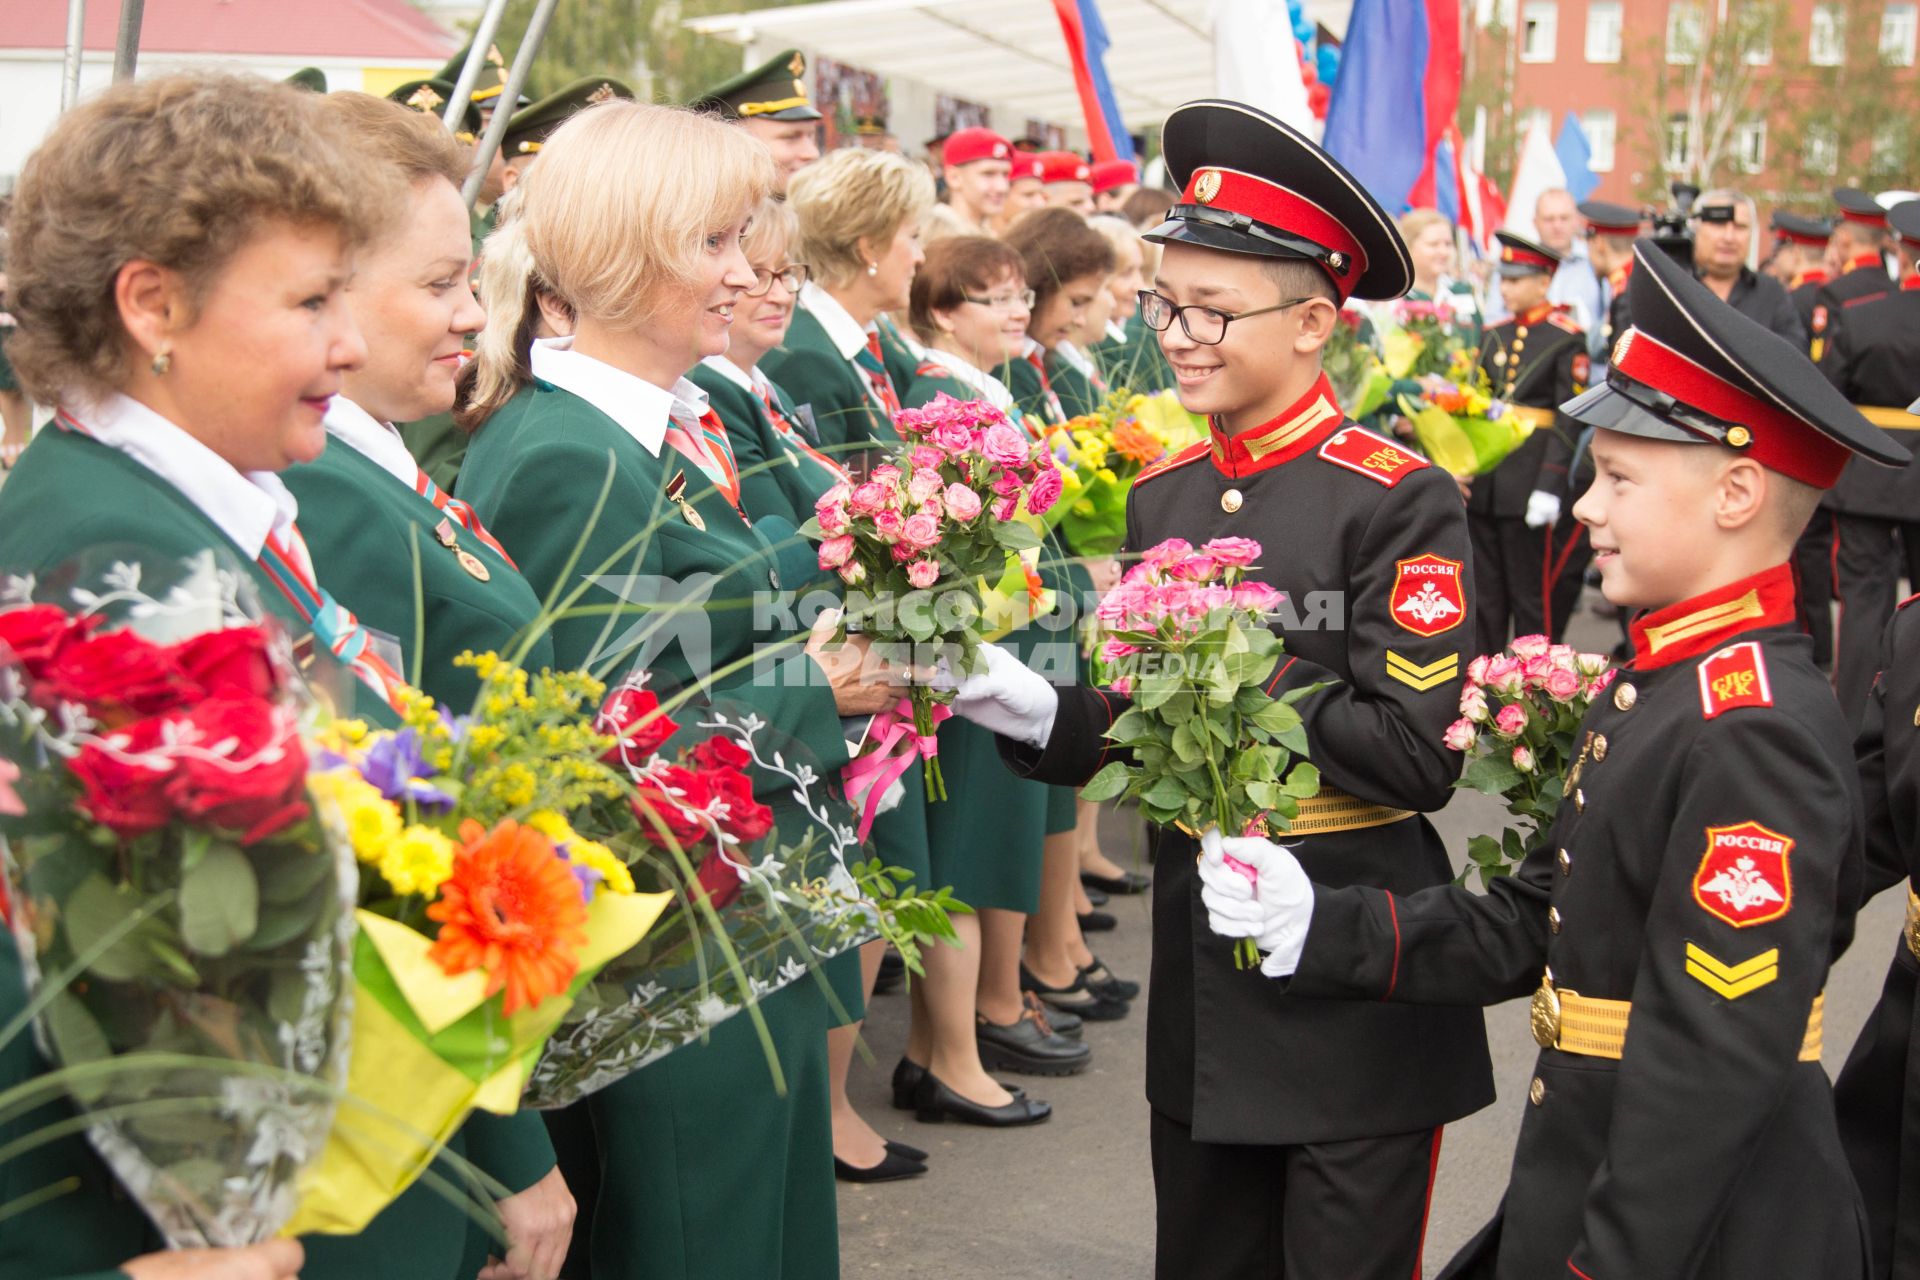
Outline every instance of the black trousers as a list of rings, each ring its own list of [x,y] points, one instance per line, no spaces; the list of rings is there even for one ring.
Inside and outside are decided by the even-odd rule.
[[[1472,602],[1476,654],[1499,653],[1514,636],[1545,633],[1543,566],[1546,530],[1528,528],[1520,516],[1490,516],[1470,512],[1469,520],[1473,566],[1473,589],[1478,597]]]
[[[1191,1128],[1155,1110],[1150,1121],[1157,1208],[1156,1280],[1401,1280],[1419,1276],[1427,1213],[1441,1141],[1441,1130],[1330,1143],[1287,1146],[1224,1145],[1194,1142]]]
[[[1546,633],[1554,643],[1562,643],[1585,586],[1585,574],[1594,554],[1586,528],[1567,514],[1556,523],[1545,550],[1553,562],[1545,568],[1552,574],[1551,591],[1548,597],[1550,608],[1546,618]]]
[[[1848,724],[1857,730],[1879,664],[1882,633],[1899,600],[1899,580],[1903,575],[1920,584],[1920,523],[1844,514],[1837,515],[1836,579],[1841,608],[1836,645],[1835,688]]]
[[[1816,510],[1796,544],[1793,557],[1797,578],[1797,609],[1801,626],[1813,638],[1815,664],[1830,671],[1834,658],[1834,632],[1831,606],[1835,598],[1834,569],[1835,515],[1829,510],[1821,508]]]
[[[1915,1041],[1920,1025],[1915,1019],[1916,993],[1920,988],[1920,964],[1900,940],[1880,997],[1836,1081],[1833,1096],[1840,1135],[1864,1202],[1872,1243],[1874,1280],[1913,1280],[1920,1275],[1920,1168],[1914,1167],[1920,1145],[1920,1047]]]

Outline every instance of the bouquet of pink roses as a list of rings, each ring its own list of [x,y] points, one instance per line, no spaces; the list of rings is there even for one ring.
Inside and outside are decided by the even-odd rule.
[[[906,441],[890,460],[827,491],[801,532],[820,541],[819,566],[836,573],[849,590],[844,626],[885,644],[959,646],[953,669],[971,670],[983,611],[980,581],[999,582],[1014,555],[1041,545],[1040,529],[1020,516],[1042,516],[1059,498],[1064,484],[1043,443],[1034,440],[990,404],[939,395],[930,405],[896,414],[895,426]],[[925,760],[928,796],[946,798],[935,753],[934,730],[952,697],[916,683],[898,709],[876,721],[869,738],[879,743],[868,768],[856,760],[848,793],[861,789],[875,800],[918,754]],[[876,782],[870,775],[884,760],[899,766]]]
[[[1099,658],[1114,690],[1132,697],[1132,706],[1115,721],[1105,736],[1130,750],[1131,759],[1111,762],[1080,793],[1089,802],[1130,796],[1149,820],[1199,835],[1211,826],[1231,835],[1288,831],[1300,799],[1317,793],[1321,781],[1314,765],[1292,760],[1308,751],[1303,722],[1293,704],[1319,686],[1293,690],[1277,699],[1266,692],[1283,647],[1266,622],[1283,597],[1267,584],[1245,580],[1246,571],[1262,553],[1259,543],[1244,538],[1218,538],[1195,549],[1183,539],[1171,539],[1150,549],[1098,606]],[[1236,957],[1242,967],[1259,964],[1258,950],[1247,940]]]
[[[1574,754],[1579,727],[1591,702],[1612,683],[1616,673],[1606,655],[1580,652],[1538,634],[1516,638],[1502,654],[1477,656],[1469,665],[1460,701],[1461,717],[1445,730],[1445,746],[1473,755],[1455,786],[1503,798],[1522,826],[1507,828],[1499,838],[1479,834],[1469,840],[1469,856],[1483,883],[1508,872],[1525,857],[1527,841],[1550,824],[1567,789],[1576,786],[1592,737]]]

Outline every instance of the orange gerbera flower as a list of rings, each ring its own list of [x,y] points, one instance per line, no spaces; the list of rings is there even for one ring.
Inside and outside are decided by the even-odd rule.
[[[427,916],[443,925],[429,956],[451,977],[480,967],[488,977],[487,995],[505,990],[503,1013],[509,1016],[565,990],[578,970],[577,948],[585,943],[587,911],[578,881],[546,835],[507,819],[490,831],[472,819],[461,824],[462,848],[456,853],[452,875],[441,885],[440,898],[427,909]]]
[[[1157,461],[1165,453],[1165,447],[1158,438],[1132,420],[1123,420],[1115,425],[1111,438],[1111,448],[1127,459],[1145,464]]]

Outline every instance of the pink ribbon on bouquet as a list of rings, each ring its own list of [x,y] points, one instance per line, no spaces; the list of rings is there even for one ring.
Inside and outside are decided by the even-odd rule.
[[[918,760],[931,759],[937,754],[937,735],[921,735],[915,731],[912,700],[903,696],[896,705],[878,714],[868,732],[876,741],[876,747],[850,762],[842,771],[843,786],[849,796],[858,794],[863,786],[867,786],[857,833],[859,840],[865,841],[877,816],[878,807],[887,790]],[[951,707],[936,703],[930,711],[934,728],[952,715]],[[906,749],[895,752],[904,741]]]

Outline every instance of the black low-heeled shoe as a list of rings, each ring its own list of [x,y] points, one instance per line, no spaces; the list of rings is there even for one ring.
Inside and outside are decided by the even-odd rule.
[[[1117,896],[1135,895],[1146,892],[1151,886],[1151,878],[1138,872],[1123,871],[1120,876],[1113,877],[1081,872],[1081,879],[1083,886]]]
[[[1048,1006],[1050,1018],[1052,1009],[1073,1013],[1085,1021],[1116,1021],[1127,1017],[1130,1008],[1126,1000],[1093,989],[1082,974],[1077,973],[1074,983],[1064,987],[1054,987],[1040,981],[1022,964],[1020,974],[1020,984],[1023,992],[1031,993]]]
[[[909,1160],[916,1160],[924,1163],[929,1160],[929,1153],[910,1145],[892,1140],[883,1140],[886,1148],[889,1152]]]
[[[1077,917],[1082,934],[1111,931],[1117,927],[1117,920],[1115,916],[1103,911],[1095,910],[1088,913],[1078,914]]]
[[[1098,908],[1108,905],[1110,898],[1108,894],[1083,882],[1083,888],[1091,907]]]
[[[891,1079],[892,1105],[896,1110],[909,1111],[915,1109],[914,1094],[920,1080],[928,1074],[928,1069],[904,1057],[896,1065]],[[1003,1081],[996,1081],[1003,1089],[1017,1097],[1024,1098],[1026,1093],[1020,1086]],[[903,1145],[902,1155],[917,1150]],[[924,1153],[912,1158],[926,1159]]]
[[[1051,1108],[1048,1103],[1019,1096],[1013,1096],[1009,1103],[996,1107],[980,1104],[958,1094],[929,1072],[921,1079],[915,1094],[916,1119],[924,1123],[943,1123],[949,1120],[989,1127],[1015,1127],[1038,1123],[1050,1118]]]
[[[1141,987],[1140,982],[1118,978],[1096,955],[1092,963],[1078,970],[1081,979],[1090,990],[1099,995],[1122,1001],[1131,1001],[1140,995]]]
[[[875,995],[888,994],[898,990],[903,984],[906,972],[904,961],[900,955],[890,947],[883,954],[877,974],[874,990]]]
[[[903,1156],[889,1149],[881,1161],[876,1165],[866,1168],[855,1166],[835,1156],[833,1160],[836,1180],[852,1183],[875,1183],[909,1179],[926,1173],[929,1167],[921,1161]]]

